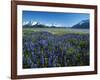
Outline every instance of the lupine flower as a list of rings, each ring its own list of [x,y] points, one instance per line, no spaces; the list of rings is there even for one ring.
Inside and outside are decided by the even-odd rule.
[[[54,67],[71,66],[76,66],[85,65],[89,65],[89,34],[71,34],[59,35],[61,36],[54,35],[48,32],[42,31],[44,32],[33,32],[30,34],[24,35],[23,38],[23,68],[39,68],[50,67]]]

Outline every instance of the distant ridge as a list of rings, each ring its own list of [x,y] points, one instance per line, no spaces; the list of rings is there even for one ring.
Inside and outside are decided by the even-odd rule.
[[[48,24],[50,25],[45,24],[41,24],[41,23],[35,21],[31,21],[23,22],[23,28],[70,28],[83,29],[89,29],[90,23],[89,24],[89,19],[85,20],[83,20],[76,24],[71,27],[63,26],[55,24],[57,25],[53,24],[55,25]]]
[[[89,19],[85,20],[83,20],[76,24],[72,26],[72,28],[76,28],[85,29],[89,29],[90,23],[89,24]]]
[[[30,21],[26,21],[28,22],[23,22],[23,28],[54,28],[59,27],[63,27],[63,26],[55,24],[43,24],[38,22]]]

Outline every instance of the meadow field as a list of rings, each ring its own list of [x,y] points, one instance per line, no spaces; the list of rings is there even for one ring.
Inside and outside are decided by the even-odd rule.
[[[23,35],[26,34],[32,33],[33,32],[37,32],[44,31],[49,32],[56,35],[62,35],[71,33],[76,34],[88,34],[89,33],[89,29],[79,29],[65,28],[23,28]]]
[[[62,67],[79,66],[85,66],[89,65],[89,29],[81,29],[65,28],[23,28],[23,68],[39,68],[56,67]]]

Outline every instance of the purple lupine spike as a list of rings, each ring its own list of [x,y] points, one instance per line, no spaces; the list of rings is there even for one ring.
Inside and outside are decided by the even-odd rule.
[[[43,66],[45,62],[44,56],[41,56],[40,61]]]

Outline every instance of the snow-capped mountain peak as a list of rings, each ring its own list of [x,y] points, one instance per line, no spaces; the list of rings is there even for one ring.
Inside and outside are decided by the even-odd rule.
[[[28,25],[32,26],[38,24],[38,22],[34,21],[25,21],[24,23],[23,21],[23,26]]]
[[[71,27],[73,28],[89,28],[89,19],[85,20],[83,20],[76,24]]]
[[[32,22],[31,26],[32,24],[32,26],[38,24],[38,22]]]
[[[79,24],[80,24],[80,25],[84,23],[82,20]]]
[[[23,21],[23,26],[29,24],[29,21],[25,21],[24,23]]]
[[[77,24],[83,25],[81,24],[87,23],[90,21],[88,20],[82,20],[82,21]]]

